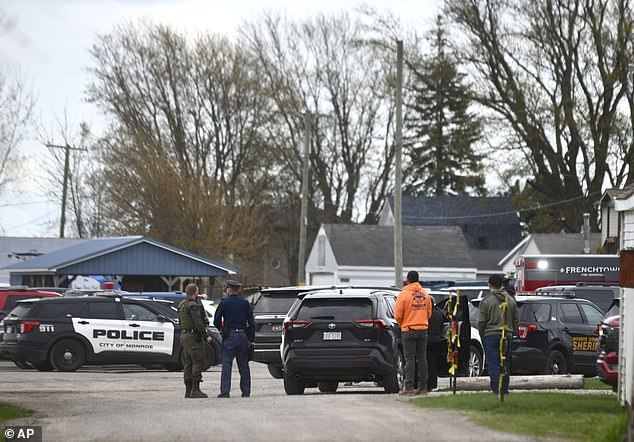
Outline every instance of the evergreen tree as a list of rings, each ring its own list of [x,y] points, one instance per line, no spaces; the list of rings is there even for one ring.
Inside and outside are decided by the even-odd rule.
[[[471,194],[482,195],[486,194],[482,157],[474,152],[473,144],[481,138],[481,121],[478,116],[468,111],[471,101],[468,87],[463,83],[464,75],[458,72],[456,62],[446,52],[445,33],[440,15],[430,40],[432,50],[430,55],[424,58],[412,76],[413,82],[410,86],[411,101],[407,105],[407,116],[405,120],[405,152],[409,157],[410,163],[405,169],[404,180],[406,193],[412,195],[442,195],[453,194],[464,195]]]

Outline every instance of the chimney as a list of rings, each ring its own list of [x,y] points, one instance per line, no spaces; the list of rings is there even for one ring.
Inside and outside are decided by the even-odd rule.
[[[584,221],[583,226],[584,248],[584,254],[589,254],[590,252],[590,214],[588,213],[584,213],[583,215]]]

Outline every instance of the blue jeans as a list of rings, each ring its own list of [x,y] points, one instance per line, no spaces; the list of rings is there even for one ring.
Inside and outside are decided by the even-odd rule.
[[[496,394],[498,394],[499,378],[501,374],[500,353],[500,343],[501,335],[491,335],[483,337],[483,344],[489,373],[491,390]],[[510,337],[507,337],[506,362],[506,374],[503,385],[505,394],[509,392],[510,370]]]
[[[231,331],[228,337],[223,339],[222,354],[222,361],[221,384],[220,389],[221,393],[230,393],[231,387],[232,364],[235,356],[240,374],[240,388],[243,395],[250,395],[251,385],[250,371],[248,363],[249,347],[249,342],[247,336],[244,332],[237,332]]]

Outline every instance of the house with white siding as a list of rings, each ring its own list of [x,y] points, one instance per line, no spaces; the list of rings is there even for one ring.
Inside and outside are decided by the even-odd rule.
[[[394,285],[394,226],[326,224],[321,226],[314,242],[306,263],[306,283],[313,285],[325,285],[338,284],[390,286]],[[403,281],[409,269],[419,271],[421,280],[429,281],[462,280],[476,280],[477,268],[461,230],[459,226],[403,226]]]

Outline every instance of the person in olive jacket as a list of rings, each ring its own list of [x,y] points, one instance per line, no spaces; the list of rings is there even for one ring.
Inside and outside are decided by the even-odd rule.
[[[503,290],[503,275],[493,274],[488,281],[490,291],[479,304],[478,330],[483,343],[489,372],[491,389],[493,393],[498,394],[499,380],[502,368],[500,361],[500,342],[502,335],[502,328],[504,328],[507,339],[506,354],[506,375],[504,381],[504,393],[508,393],[510,374],[510,345],[514,331],[518,329],[518,307],[513,297]],[[502,305],[506,302],[506,311],[503,317]]]
[[[178,311],[179,321],[181,328],[180,340],[183,351],[184,359],[184,368],[185,398],[205,398],[209,397],[205,393],[201,392],[199,386],[202,381],[202,372],[204,365],[204,340],[210,341],[205,324],[205,315],[204,308],[198,298],[198,288],[196,284],[190,283],[185,288],[186,298],[179,305]]]

